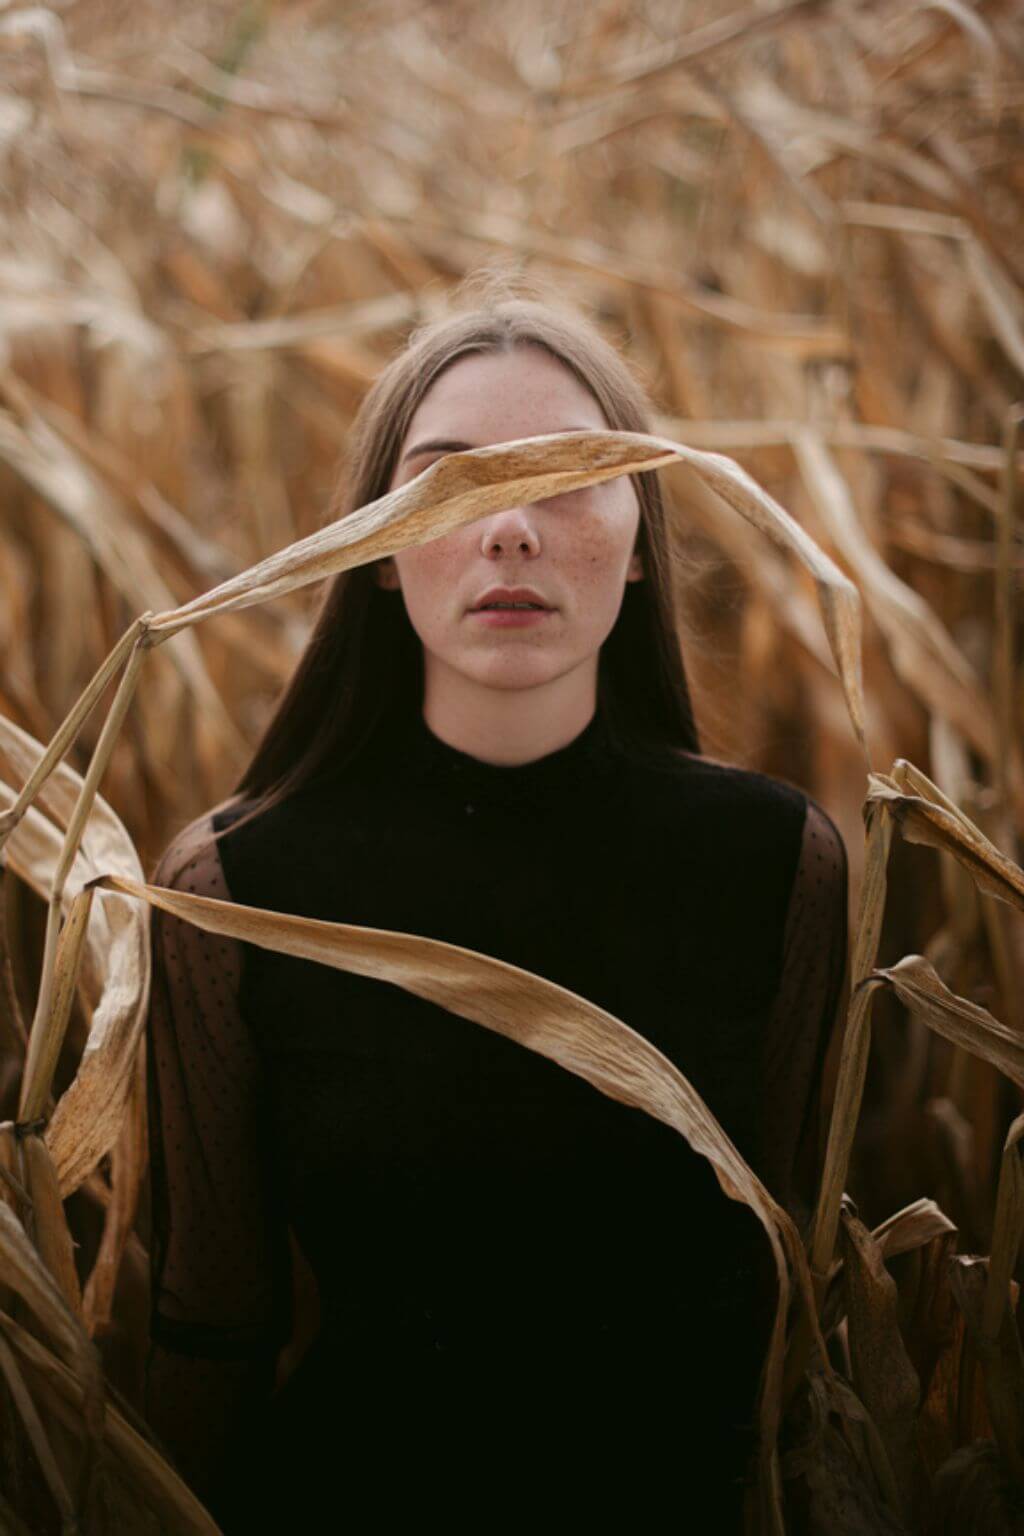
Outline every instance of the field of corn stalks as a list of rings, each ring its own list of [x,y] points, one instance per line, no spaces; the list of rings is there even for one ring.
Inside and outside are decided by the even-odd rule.
[[[139,1409],[148,1312],[144,1027],[150,907],[288,951],[303,943],[305,924],[148,886],[145,873],[176,829],[229,792],[302,645],[319,581],[520,500],[657,465],[670,499],[689,669],[705,751],[801,784],[834,816],[851,854],[850,1003],[825,1074],[832,1107],[814,1220],[801,1234],[739,1157],[686,1081],[654,1051],[640,1063],[649,1105],[714,1163],[724,1194],[754,1208],[776,1255],[780,1303],[762,1382],[752,1535],[1024,1532],[1024,1367],[1018,1306],[1024,1199],[1024,884],[1019,485],[1024,439],[1024,8],[1014,0],[601,1],[279,3],[4,3],[0,5],[0,1523],[3,1532],[214,1532],[216,1527],[149,1437]],[[645,381],[658,408],[651,434],[589,433],[488,453],[486,479],[455,454],[352,518],[331,521],[351,421],[376,371],[460,278],[496,260],[553,283],[587,308]],[[604,1063],[635,1048],[601,1010],[521,972],[517,1003],[496,1026],[513,1037],[527,1010],[550,1055]],[[480,1024],[492,957],[474,956],[456,974],[435,944],[409,935],[421,987]],[[372,931],[339,924],[316,940],[322,962],[356,970],[373,951]],[[374,962],[407,986],[400,953]]]

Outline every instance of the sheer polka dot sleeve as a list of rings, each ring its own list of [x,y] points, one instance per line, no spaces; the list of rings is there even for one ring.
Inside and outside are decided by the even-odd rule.
[[[291,1276],[287,1229],[278,1198],[264,1125],[262,1063],[237,1005],[244,946],[151,908],[152,991],[147,1023],[151,1201],[151,1343],[146,1370],[146,1411],[151,1424],[186,1480],[202,1495],[245,1405],[273,1389],[275,1357],[290,1328]],[[208,816],[188,825],[170,844],[150,883],[223,900],[231,900]]]
[[[843,838],[827,813],[808,797],[800,852],[787,914],[782,971],[765,1043],[762,1176],[770,1191],[790,1211],[802,1231],[806,1231],[816,1197],[820,1157],[822,1067],[834,1027],[842,1027],[849,993],[848,948],[848,857]]]

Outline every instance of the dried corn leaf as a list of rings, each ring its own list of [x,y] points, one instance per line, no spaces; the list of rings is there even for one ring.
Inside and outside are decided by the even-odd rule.
[[[969,871],[980,890],[1024,911],[1024,871],[996,847],[984,834],[920,769],[903,759],[898,759],[889,775],[870,773],[868,801],[883,802],[907,840],[945,850]]]
[[[118,1138],[132,1081],[148,998],[150,975],[148,921],[135,903],[97,889],[87,930],[80,984],[92,1011],[89,1034],[76,1076],[59,1101],[46,1128],[45,1138],[64,1198],[78,1187]],[[59,763],[36,791],[33,803],[14,828],[4,849],[4,862],[46,901],[50,896],[67,828],[82,790],[83,779],[65,763]],[[64,905],[69,911],[84,885],[101,870],[116,870],[132,878],[141,878],[142,869],[132,841],[110,806],[96,795],[64,889]],[[18,788],[28,780],[45,754],[41,744],[0,715],[0,807],[8,808],[16,802]]]
[[[877,1243],[883,1259],[888,1259],[923,1247],[937,1238],[956,1233],[956,1227],[932,1199],[922,1198],[903,1208],[872,1230],[871,1237]]]
[[[879,968],[871,973],[871,980],[881,980],[890,984],[900,1001],[932,1030],[996,1067],[1020,1087],[1024,1088],[1024,1037],[996,1020],[987,1010],[950,991],[924,957],[912,954],[891,967]]]

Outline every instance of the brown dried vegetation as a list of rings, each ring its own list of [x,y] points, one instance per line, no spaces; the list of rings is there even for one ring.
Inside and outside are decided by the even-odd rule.
[[[121,7],[65,2],[0,8],[0,271],[4,341],[0,362],[0,1115],[0,1525],[14,1531],[213,1531],[214,1525],[153,1444],[136,1410],[146,1319],[144,1058],[151,904],[205,928],[391,981],[517,1040],[678,1129],[761,1220],[776,1259],[780,1302],[763,1378],[752,1531],[967,1533],[1024,1529],[1024,1362],[1017,1313],[1024,1202],[1021,687],[1016,663],[1024,550],[1017,520],[1024,330],[1024,26],[1015,0],[927,6],[793,0],[772,10],[715,4],[453,6],[187,5]],[[847,837],[855,897],[849,1016],[829,1077],[834,1096],[817,1211],[802,1234],[740,1157],[684,1077],[642,1037],[583,998],[488,956],[411,935],[305,920],[148,886],[139,852],[224,794],[304,638],[311,584],[517,501],[656,466],[670,491],[691,671],[707,750],[800,781],[830,809]],[[596,310],[664,407],[652,434],[579,433],[448,455],[402,489],[340,520],[321,514],[345,469],[345,434],[366,386],[412,322],[435,309],[450,283],[495,254],[557,281]]]

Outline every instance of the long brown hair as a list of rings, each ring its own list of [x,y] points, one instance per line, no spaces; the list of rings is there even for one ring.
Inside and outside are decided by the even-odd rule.
[[[337,574],[325,586],[311,634],[248,765],[223,806],[251,800],[242,824],[313,782],[333,775],[398,718],[422,707],[423,647],[407,616],[401,593],[379,587],[372,562]],[[386,494],[409,423],[430,387],[444,370],[468,354],[506,352],[523,345],[541,346],[575,375],[595,397],[610,429],[650,432],[648,398],[620,355],[584,314],[552,297],[518,293],[516,280],[493,270],[464,281],[446,313],[419,325],[376,379],[363,401],[352,429],[346,472],[325,520],[334,521]],[[656,470],[631,476],[641,508],[637,543],[645,579],[626,583],[620,614],[599,653],[598,702],[615,740],[657,750],[701,752],[680,645],[671,574],[671,554],[664,503]]]

